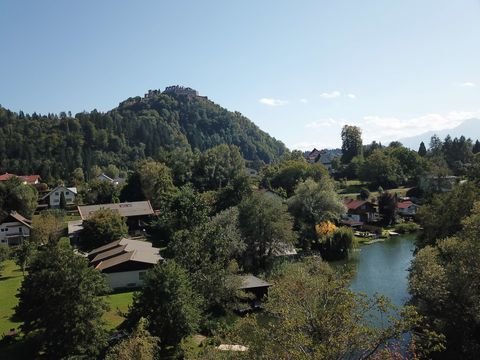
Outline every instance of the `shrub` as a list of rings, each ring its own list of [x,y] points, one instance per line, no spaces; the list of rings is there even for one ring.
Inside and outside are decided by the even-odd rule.
[[[406,223],[397,224],[395,228],[395,230],[399,233],[403,233],[401,234],[408,233],[412,233],[417,231],[420,230],[420,225],[416,224],[418,223],[410,222],[408,222]]]

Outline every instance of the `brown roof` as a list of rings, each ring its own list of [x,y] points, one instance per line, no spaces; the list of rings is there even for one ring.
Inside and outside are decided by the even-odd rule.
[[[135,250],[133,251],[124,253],[119,255],[100,262],[95,268],[101,271],[124,263],[132,261],[137,262],[149,264],[155,264],[164,259],[158,254],[151,253],[146,251],[141,251]]]
[[[78,210],[82,219],[83,220],[87,219],[96,211],[103,209],[109,209],[119,213],[120,215],[126,217],[151,215],[155,214],[149,201],[139,201],[135,202],[121,203],[106,204],[94,205],[82,206],[78,206]]]
[[[397,203],[397,208],[402,209],[406,209],[412,206],[419,206],[415,204],[411,201],[404,201],[402,202]]]
[[[130,261],[151,264],[155,264],[164,259],[159,255],[160,249],[153,247],[150,242],[123,238],[123,239],[115,241],[93,250],[88,254],[89,258],[94,258],[89,262],[97,269],[101,271]]]

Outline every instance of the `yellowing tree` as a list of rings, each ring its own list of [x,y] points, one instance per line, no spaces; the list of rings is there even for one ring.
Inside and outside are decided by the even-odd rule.
[[[333,234],[337,228],[334,223],[331,222],[327,220],[319,223],[315,225],[315,229],[316,233],[319,238],[323,238],[329,236]]]

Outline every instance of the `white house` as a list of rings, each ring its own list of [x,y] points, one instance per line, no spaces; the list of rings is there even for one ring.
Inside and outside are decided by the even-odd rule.
[[[112,289],[133,288],[140,287],[143,283],[143,279],[147,271],[160,261],[163,261],[158,248],[154,248],[150,242],[123,238],[93,250],[88,255],[91,265],[101,272],[106,276],[108,284]]]
[[[0,225],[0,244],[12,246],[19,245],[23,242],[23,240],[29,237],[32,228],[31,221],[14,211],[12,211],[3,221]]]
[[[66,201],[66,205],[70,205],[75,204],[75,200],[77,193],[77,187],[66,187],[61,185],[52,190],[41,198],[43,201],[47,201],[49,207],[53,208],[57,208],[60,206],[60,202],[61,194],[63,193]]]

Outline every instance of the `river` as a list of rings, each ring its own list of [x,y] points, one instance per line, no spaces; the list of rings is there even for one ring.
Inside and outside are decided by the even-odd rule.
[[[415,235],[403,235],[390,238],[382,242],[378,242],[370,245],[361,245],[359,249],[354,251],[347,263],[355,267],[355,273],[351,283],[351,289],[357,292],[361,292],[371,296],[376,293],[381,294],[389,298],[393,304],[399,306],[404,305],[409,298],[408,287],[408,271],[413,256]],[[335,262],[334,266],[342,265],[342,262]]]

